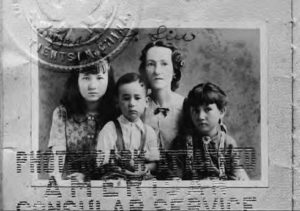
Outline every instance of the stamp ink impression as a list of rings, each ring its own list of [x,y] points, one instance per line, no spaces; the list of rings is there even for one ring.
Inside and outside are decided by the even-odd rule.
[[[129,40],[135,36],[135,31],[133,29],[138,20],[138,14],[140,6],[140,1],[136,0],[130,2],[118,0],[55,0],[51,1],[37,0],[22,1],[20,0],[14,0],[11,7],[13,11],[12,19],[18,19],[19,21],[13,20],[5,25],[5,27],[19,47],[32,57],[42,63],[56,70],[63,71],[69,71],[75,68],[92,65],[103,59],[109,58],[112,59],[125,47]],[[23,26],[22,30],[16,26]],[[85,60],[88,62],[81,62]]]

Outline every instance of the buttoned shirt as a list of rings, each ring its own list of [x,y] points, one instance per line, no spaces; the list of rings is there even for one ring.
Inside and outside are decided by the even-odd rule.
[[[141,145],[142,136],[145,132],[145,127],[147,127],[146,131],[146,138],[145,142],[144,151],[145,159],[149,161],[155,161],[159,160],[159,153],[158,146],[157,137],[154,130],[149,126],[143,123],[140,118],[134,122],[130,122],[122,114],[117,120],[120,124],[124,141],[125,149],[130,151],[133,158],[134,154],[134,150],[139,150]],[[116,146],[117,137],[117,133],[115,125],[113,121],[109,121],[103,128],[100,132],[98,138],[97,150],[100,150],[104,155],[104,159],[102,164],[105,164],[109,162],[110,154],[111,150],[119,151]]]

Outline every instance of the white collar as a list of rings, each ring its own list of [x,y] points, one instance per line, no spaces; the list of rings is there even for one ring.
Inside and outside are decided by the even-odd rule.
[[[169,109],[176,108],[182,108],[183,103],[184,99],[184,97],[174,92],[173,92],[168,106],[164,107],[165,108],[171,108]],[[147,98],[149,105],[155,108],[160,107],[162,107],[149,95],[148,94]]]
[[[135,122],[131,122],[123,115],[122,115],[118,117],[118,121],[122,124],[127,125],[134,125],[143,132],[144,132],[144,124],[140,118],[138,118]]]

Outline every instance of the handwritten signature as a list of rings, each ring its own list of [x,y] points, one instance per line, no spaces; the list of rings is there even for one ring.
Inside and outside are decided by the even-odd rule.
[[[79,45],[83,44],[89,40],[96,36],[100,38],[103,33],[98,34],[100,33],[98,32],[94,32],[88,35],[84,38],[85,37],[80,36],[76,38],[71,40],[72,39],[67,38],[68,33],[69,35],[68,31],[65,31],[57,33],[48,33],[50,32],[46,29],[40,32],[41,35],[42,33],[44,38],[48,38],[50,41],[50,47],[54,46],[54,43],[56,47],[61,47],[64,45],[68,45],[70,44],[75,45]],[[127,28],[124,28],[123,31],[119,32],[118,37],[115,37],[115,39],[119,40],[127,38],[136,40],[138,35],[138,31],[134,30],[131,30]],[[129,32],[131,33],[126,33]]]
[[[62,31],[54,33],[52,33],[47,29],[40,29],[40,33],[44,39],[45,38],[48,39],[50,42],[50,47],[55,45],[59,47],[62,47],[65,43],[65,45],[74,44],[72,45],[77,45],[81,44],[84,41],[82,36],[77,37],[76,39],[72,40],[68,38],[67,37],[68,33],[69,35],[69,31],[67,30]]]
[[[194,33],[190,32],[191,33],[178,34],[173,30],[169,30],[166,26],[162,25],[163,26],[158,27],[155,33],[149,33],[149,38],[150,36],[151,41],[155,41],[165,39],[169,41],[172,40],[182,40],[188,42],[189,42],[195,39],[196,37],[196,35]]]

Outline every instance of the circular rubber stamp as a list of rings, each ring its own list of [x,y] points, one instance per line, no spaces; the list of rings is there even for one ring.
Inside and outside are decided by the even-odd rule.
[[[116,55],[122,51],[130,39],[136,35],[133,29],[137,23],[139,15],[140,1],[136,0],[132,1],[110,0],[54,0],[50,1],[38,0],[27,0],[29,1],[14,0],[11,5],[12,11],[11,19],[10,23],[5,24],[5,27],[17,45],[29,55],[43,64],[51,67],[56,70],[67,71],[95,64],[101,60],[108,58],[113,59]]]

